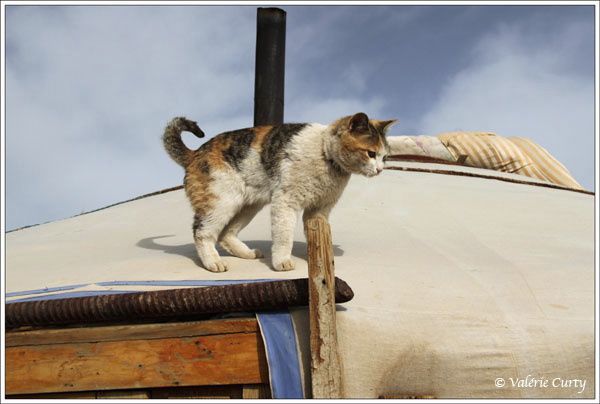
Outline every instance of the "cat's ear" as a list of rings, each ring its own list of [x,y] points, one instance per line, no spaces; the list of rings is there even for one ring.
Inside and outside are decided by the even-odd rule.
[[[368,131],[369,125],[369,121],[368,117],[365,113],[359,112],[351,117],[349,124],[349,130],[352,132],[363,132]]]
[[[393,125],[399,121],[397,119],[393,119],[391,120],[372,120],[371,122],[381,133],[385,134],[389,128]]]

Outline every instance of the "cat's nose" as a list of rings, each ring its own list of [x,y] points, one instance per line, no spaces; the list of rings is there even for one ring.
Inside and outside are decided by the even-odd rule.
[[[381,173],[383,170],[383,168],[376,168],[377,174],[377,175]]]

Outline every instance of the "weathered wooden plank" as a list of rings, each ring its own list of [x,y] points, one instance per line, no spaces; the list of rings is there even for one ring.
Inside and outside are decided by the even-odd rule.
[[[99,399],[147,399],[151,398],[148,390],[112,390],[108,391],[100,391],[96,392],[96,398]]]
[[[338,350],[336,324],[334,281],[334,261],[330,227],[325,217],[317,216],[307,220],[305,224],[308,248],[309,300],[312,394],[314,398],[342,398],[342,391],[341,364]]]
[[[5,346],[8,347],[28,345],[53,344],[84,342],[117,341],[122,340],[149,339],[157,339],[171,337],[180,337],[236,333],[253,332],[258,332],[258,326],[255,318],[239,318],[237,319],[223,319],[173,323],[161,323],[111,326],[98,326],[56,329],[42,329],[26,331],[10,331],[6,333]]]
[[[241,387],[243,387],[242,394],[242,399],[266,399],[271,398],[271,393],[269,384],[253,384],[251,385],[245,385]]]
[[[238,385],[228,385],[226,386],[197,386],[189,387],[169,388],[151,389],[151,399],[238,399],[242,398],[242,386]]]
[[[111,341],[47,345],[35,345],[7,347],[5,354],[6,360],[6,394],[18,394],[73,391],[124,389],[134,389],[154,387],[268,383],[268,372],[262,340],[257,332],[232,334],[143,340]]]
[[[89,391],[60,393],[22,394],[8,396],[9,399],[118,399],[219,399],[266,399],[271,398],[270,389],[268,384],[248,384],[246,385],[199,386],[168,388],[154,388],[148,389],[126,390]]]
[[[85,391],[81,392],[57,393],[31,394],[25,394],[7,395],[6,398],[9,399],[27,399],[48,400],[52,399],[61,400],[70,400],[74,399],[83,400],[89,400],[98,398],[96,392],[92,391]]]

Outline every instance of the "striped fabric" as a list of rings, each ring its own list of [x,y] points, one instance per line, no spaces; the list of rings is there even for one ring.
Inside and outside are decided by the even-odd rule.
[[[418,136],[389,136],[387,140],[390,147],[390,151],[392,155],[404,155],[425,156],[453,162],[456,160],[446,147],[437,137],[431,136],[420,135]]]
[[[529,139],[520,137],[512,137],[508,138],[485,132],[448,132],[437,136],[457,161],[462,157],[465,165],[528,176],[566,187],[578,189],[584,188],[574,179],[566,168],[546,150]]]

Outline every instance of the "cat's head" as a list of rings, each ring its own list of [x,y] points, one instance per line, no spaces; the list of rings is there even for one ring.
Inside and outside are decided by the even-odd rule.
[[[339,137],[339,143],[338,152],[336,158],[337,162],[342,168],[351,173],[364,175],[370,177],[380,174],[383,169],[385,160],[389,152],[389,146],[385,137],[387,131],[397,120],[369,120],[368,116],[364,113],[360,112],[351,116],[344,117],[334,123],[334,134]]]

